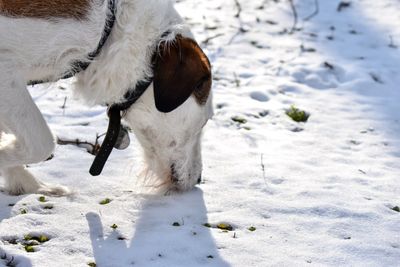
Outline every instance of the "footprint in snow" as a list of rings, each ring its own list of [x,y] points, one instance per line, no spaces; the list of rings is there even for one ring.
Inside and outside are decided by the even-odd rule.
[[[255,100],[261,102],[265,102],[269,101],[269,99],[267,95],[263,93],[258,91],[253,91],[255,92],[250,93],[250,97]]]

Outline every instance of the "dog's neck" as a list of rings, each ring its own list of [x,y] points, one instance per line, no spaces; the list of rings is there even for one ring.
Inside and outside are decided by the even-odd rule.
[[[123,98],[124,94],[138,82],[144,78],[152,75],[151,64],[151,58],[157,46],[159,41],[173,41],[174,37],[179,33],[187,36],[191,36],[188,28],[183,25],[183,21],[173,7],[171,1],[159,0],[139,0],[135,1],[127,0],[116,0],[116,22],[108,39],[100,53],[87,69],[76,76],[75,88],[75,92],[82,97],[90,104],[99,104],[120,102]],[[167,31],[171,33],[160,40],[160,37]]]

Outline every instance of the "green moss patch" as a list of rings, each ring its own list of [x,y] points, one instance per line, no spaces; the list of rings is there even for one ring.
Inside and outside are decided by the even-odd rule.
[[[202,225],[208,228],[214,228],[222,230],[224,232],[234,231],[233,230],[233,226],[231,224],[227,223],[221,223],[215,224],[205,223]]]
[[[36,241],[40,243],[44,243],[49,241],[51,239],[45,235],[40,235],[36,236],[30,235],[25,235],[24,238],[25,241],[32,241],[32,240]]]
[[[233,121],[239,124],[243,124],[247,123],[247,120],[244,118],[239,116],[235,116],[231,118],[232,120]]]
[[[31,235],[29,234],[24,236],[22,241],[17,242],[24,246],[25,252],[32,253],[36,251],[36,247],[39,246],[44,243],[49,241],[51,239],[45,235]]]
[[[293,105],[289,108],[291,109],[286,110],[286,115],[290,117],[293,120],[297,122],[307,122],[310,116],[310,114],[303,110],[301,110],[295,106]]]
[[[102,200],[98,203],[101,205],[106,205],[110,203],[111,203],[112,200],[108,198],[106,198]]]
[[[34,246],[27,245],[25,246],[24,247],[25,251],[29,253],[31,253],[35,252]]]
[[[256,231],[256,227],[252,226],[247,229],[252,232]]]
[[[219,223],[217,226],[217,228],[223,230],[228,231],[232,231],[233,229],[233,228],[230,224],[226,223]]]

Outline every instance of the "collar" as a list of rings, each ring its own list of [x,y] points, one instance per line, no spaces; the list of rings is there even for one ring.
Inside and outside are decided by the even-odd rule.
[[[129,140],[129,136],[127,130],[121,124],[121,114],[130,108],[144,93],[153,81],[153,77],[145,77],[145,78],[137,82],[135,86],[129,89],[125,95],[123,100],[119,102],[109,105],[108,111],[109,123],[106,135],[101,146],[99,151],[94,160],[89,171],[92,176],[96,176],[100,175],[113,149],[113,148],[122,149],[126,148],[128,146],[121,146],[121,142],[125,139]],[[161,35],[160,39],[164,38],[171,33],[168,29]]]
[[[143,94],[146,90],[151,84],[154,79],[151,77],[140,81],[124,95],[124,101],[110,105],[108,109],[109,124],[108,127],[107,132],[99,151],[95,158],[89,171],[92,176],[96,176],[100,175],[108,158],[111,153],[113,148],[120,149],[120,145],[116,143],[118,141],[122,142],[123,139],[129,139],[128,133],[125,128],[121,124],[121,114],[132,106]]]
[[[72,66],[71,70],[64,74],[62,79],[70,78],[74,76],[76,74],[87,69],[92,61],[99,55],[110,35],[116,20],[116,5],[115,0],[108,0],[108,7],[109,13],[107,16],[102,36],[96,49],[90,53],[89,53],[87,57],[87,61],[78,61],[72,64]]]

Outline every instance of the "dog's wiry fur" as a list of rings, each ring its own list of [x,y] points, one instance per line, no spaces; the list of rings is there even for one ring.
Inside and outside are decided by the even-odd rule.
[[[0,89],[0,132],[12,133],[15,137],[14,141],[5,145],[0,142],[0,168],[6,181],[6,189],[11,193],[16,194],[37,192],[61,195],[68,192],[66,188],[47,185],[37,180],[21,166],[25,164],[35,163],[46,159],[54,149],[54,140],[47,125],[26,89],[26,82],[30,80],[56,80],[71,67],[72,62],[79,60],[84,61],[87,55],[96,48],[101,37],[107,13],[107,1],[93,0],[85,20],[58,17],[42,19],[26,17],[11,18],[0,14]],[[178,37],[182,38],[182,42],[189,42],[193,37],[169,1],[163,0],[118,0],[116,21],[111,34],[100,54],[91,64],[88,69],[76,76],[75,92],[90,104],[100,104],[117,102],[123,97],[124,93],[146,75],[152,75],[152,56],[159,46],[180,51],[179,47],[172,48]],[[161,113],[155,108],[153,84],[146,92],[126,113],[125,120],[133,129],[143,148],[148,169],[160,180],[159,184],[166,185],[165,189],[187,190],[195,185],[201,174],[201,160],[200,141],[202,128],[212,114],[211,95],[209,97],[210,76],[207,82],[178,108],[169,113]],[[209,75],[210,65],[202,59],[204,56],[199,48],[193,47],[194,60],[203,60],[201,69],[192,71],[188,76]],[[161,41],[160,37],[166,31],[170,32]],[[178,89],[180,81],[175,81]]]
[[[91,0],[22,0],[0,0],[0,12],[6,16],[15,17],[24,17],[43,18],[45,19],[50,17],[71,18],[80,20],[85,18],[90,7]]]

